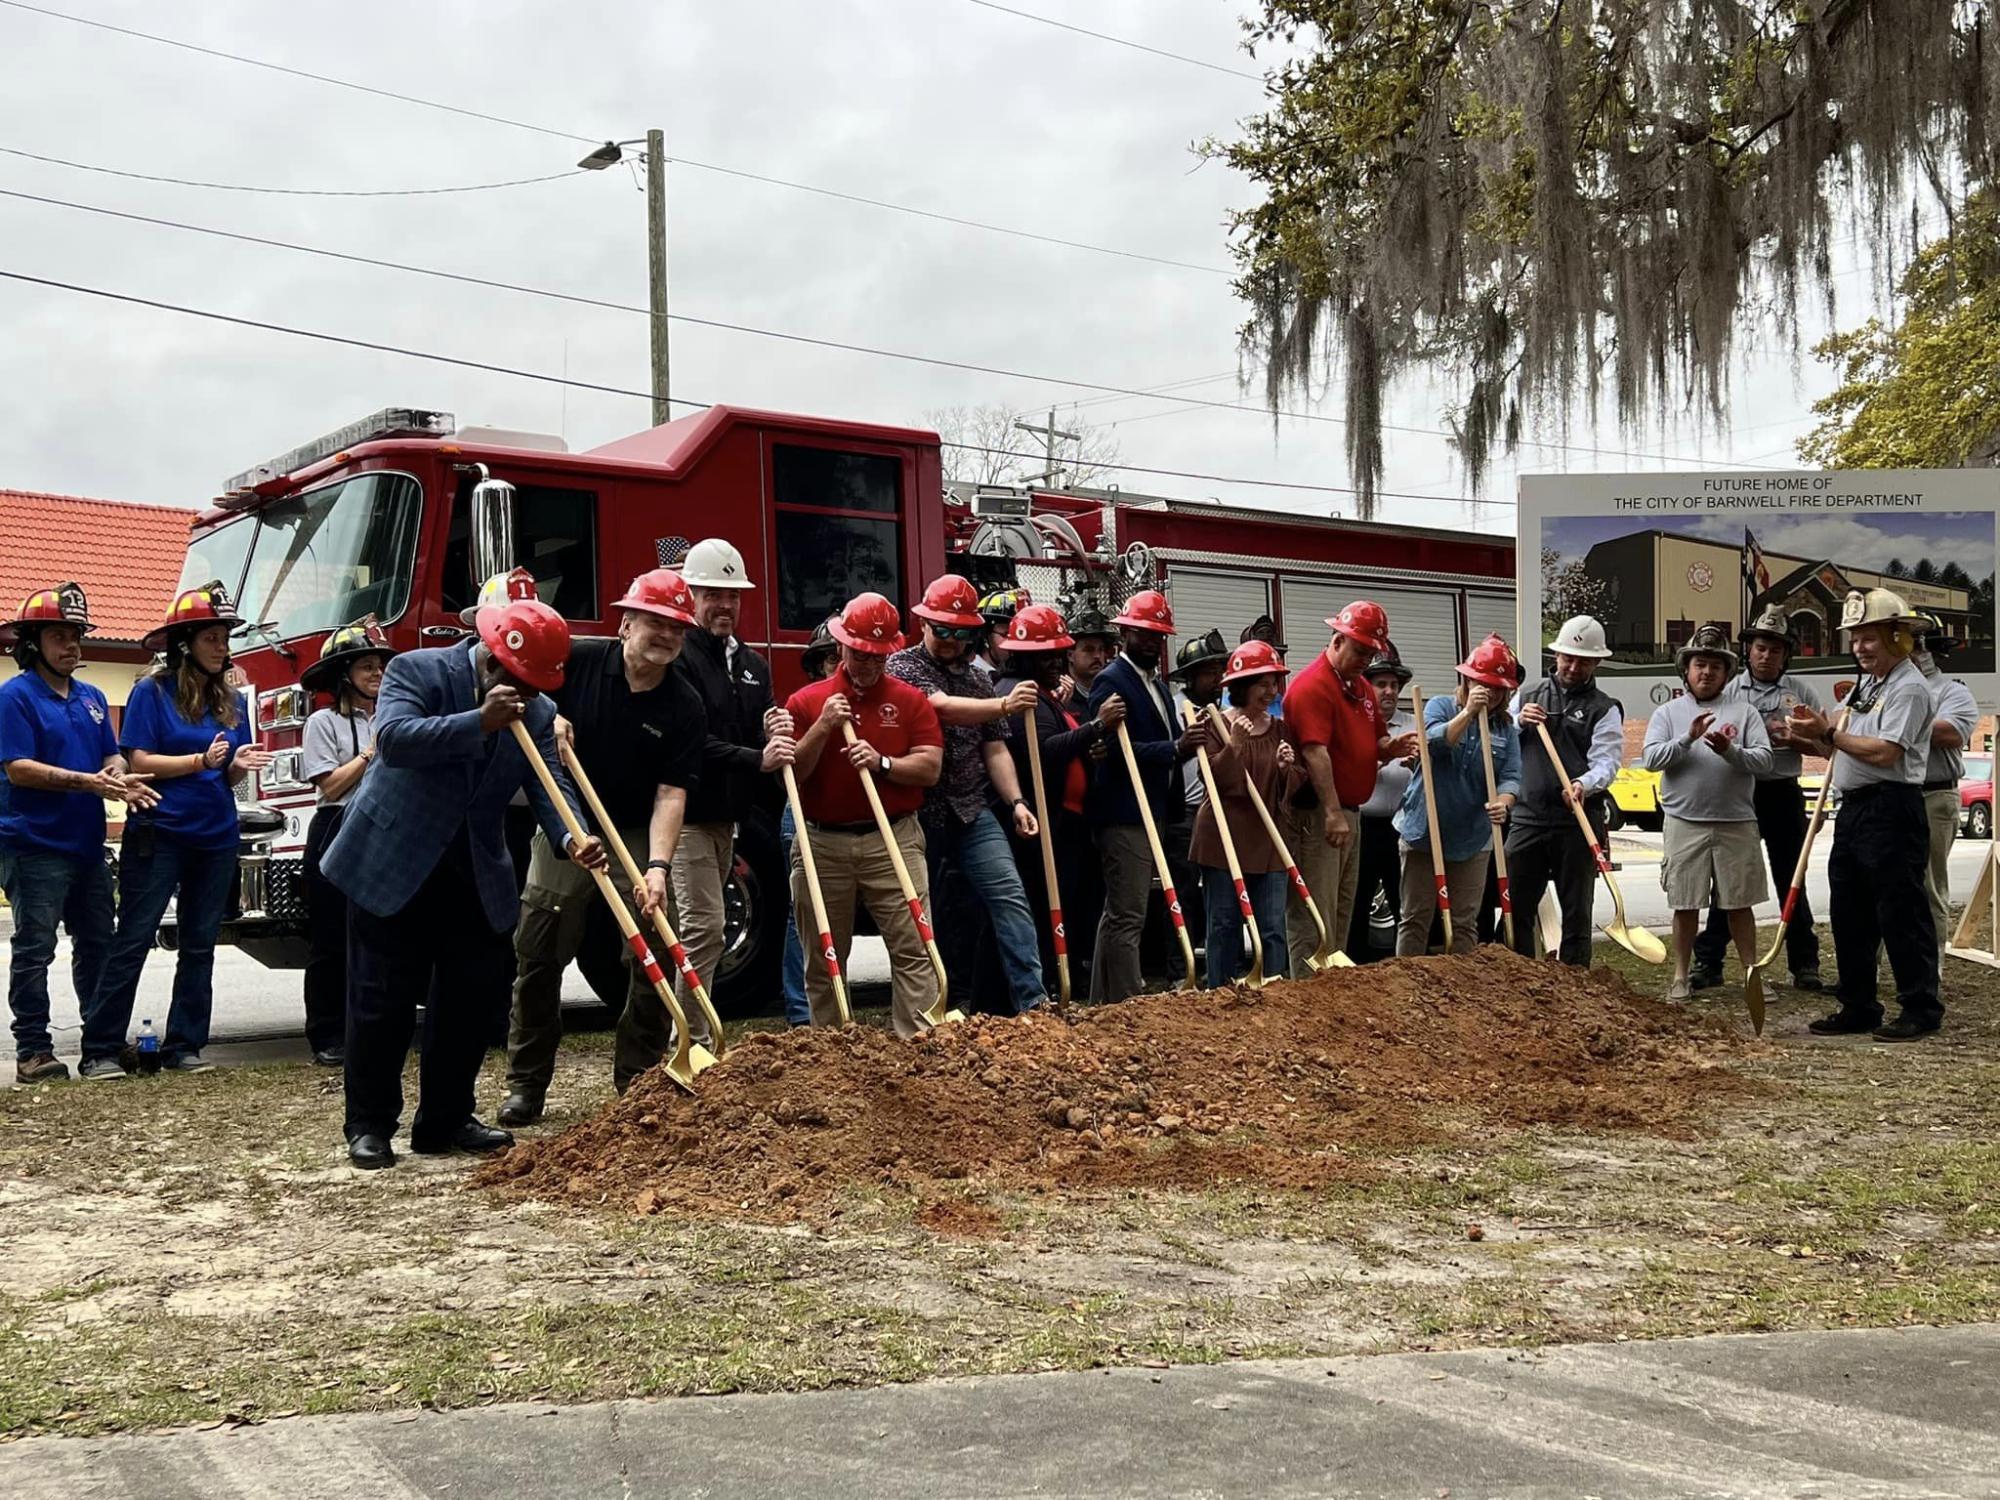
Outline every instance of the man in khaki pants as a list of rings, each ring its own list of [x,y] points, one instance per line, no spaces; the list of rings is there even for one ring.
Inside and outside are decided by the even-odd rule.
[[[1930,838],[1926,891],[1937,931],[1941,982],[1944,950],[1949,940],[1949,858],[1962,815],[1959,785],[1963,772],[1965,751],[1971,742],[1980,713],[1974,696],[1963,681],[1945,676],[1944,667],[1958,643],[1947,635],[1940,619],[1924,614],[1912,656],[1933,694],[1934,716],[1924,783],[1924,802]]]
[[[927,903],[925,842],[915,814],[943,769],[943,734],[938,715],[922,689],[885,674],[886,659],[903,645],[898,611],[884,596],[867,592],[850,602],[829,627],[841,647],[840,665],[832,676],[798,690],[773,721],[772,747],[777,762],[794,764],[804,821],[792,848],[792,905],[806,959],[806,987],[814,1026],[838,1024],[837,1005],[812,921],[813,907],[804,874],[801,845],[809,839],[837,957],[844,973],[850,950],[856,899],[865,902],[888,950],[892,973],[893,1024],[898,1035],[908,1039],[926,1027],[922,1017],[938,998],[935,974],[860,778],[864,770],[871,774],[919,901]],[[852,724],[857,743],[847,745],[843,727]]]
[[[736,824],[762,809],[776,822],[776,794],[770,774],[780,764],[767,742],[766,719],[773,705],[769,663],[736,636],[743,593],[754,588],[739,550],[726,540],[710,537],[689,549],[681,571],[693,597],[696,619],[678,668],[699,695],[707,718],[699,781],[689,790],[686,823],[672,862],[672,886],[680,937],[695,971],[712,990],[725,939],[725,890],[733,865]],[[676,994],[697,1041],[707,1042],[705,1018],[683,979],[676,979]]]
[[[1417,753],[1416,731],[1390,737],[1375,694],[1362,674],[1372,658],[1389,650],[1387,613],[1379,605],[1364,599],[1350,604],[1325,622],[1333,634],[1328,647],[1290,680],[1283,701],[1283,721],[1309,780],[1292,796],[1286,840],[1335,943],[1346,941],[1358,886],[1361,848],[1357,809],[1373,795],[1379,765]],[[1292,974],[1307,973],[1306,959],[1318,951],[1319,933],[1303,903],[1294,901],[1288,913],[1288,941]]]

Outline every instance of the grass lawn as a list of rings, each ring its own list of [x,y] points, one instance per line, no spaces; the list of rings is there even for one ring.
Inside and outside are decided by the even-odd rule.
[[[1773,984],[1768,1035],[1738,1065],[1768,1087],[1715,1107],[1693,1139],[1531,1130],[1419,1149],[1357,1141],[1358,1181],[1312,1196],[1265,1191],[997,1194],[972,1181],[951,1187],[977,1206],[856,1192],[832,1230],[645,1218],[505,1202],[467,1187],[468,1160],[406,1157],[394,1172],[353,1173],[339,1142],[339,1079],[302,1065],[227,1069],[201,1076],[15,1089],[0,1104],[0,1440],[41,1432],[93,1433],[314,1412],[835,1386],[984,1372],[1854,1325],[1987,1320],[2000,1314],[2000,972],[1948,960],[1946,1032],[1917,1046],[1807,1039],[1803,1025],[1828,1003]],[[609,1093],[609,1037],[583,1034],[566,1043],[547,1130],[592,1111]],[[1597,955],[1655,994],[1665,977],[1604,944]],[[1734,1015],[1741,1004],[1733,987],[1698,997],[1697,1006]],[[925,1229],[923,1222],[999,1227],[969,1239]],[[489,1110],[503,1090],[493,1061],[479,1091]]]

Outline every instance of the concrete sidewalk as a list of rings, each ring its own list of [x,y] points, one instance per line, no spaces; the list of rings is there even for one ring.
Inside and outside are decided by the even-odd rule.
[[[257,1427],[139,1438],[41,1439],[0,1447],[0,1493],[18,1500],[199,1500],[276,1495],[292,1500],[450,1496],[561,1497],[813,1495],[821,1500],[885,1500],[889,1497],[1134,1496],[1698,1497],[1967,1497],[2000,1495],[2000,1328],[1980,1327],[1793,1334],[1557,1348],[1538,1352],[1481,1351],[962,1380],[828,1393],[292,1419]]]

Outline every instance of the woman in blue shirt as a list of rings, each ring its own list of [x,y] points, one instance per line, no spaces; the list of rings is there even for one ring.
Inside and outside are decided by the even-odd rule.
[[[241,623],[222,585],[217,582],[179,594],[165,624],[147,636],[145,646],[164,655],[127,698],[120,742],[135,774],[150,775],[160,798],[157,807],[127,820],[121,848],[119,926],[96,993],[85,1006],[81,1075],[99,1080],[126,1076],[120,1061],[141,973],[169,899],[176,900],[179,953],[160,1065],[179,1071],[199,1071],[211,1021],[213,949],[236,879],[239,836],[234,784],[269,763],[270,753],[252,746],[245,698],[228,684],[230,632]]]
[[[1521,788],[1520,734],[1507,711],[1512,655],[1497,637],[1489,637],[1458,668],[1457,693],[1430,698],[1423,715],[1448,894],[1454,915],[1452,952],[1470,953],[1477,944],[1477,920],[1495,829],[1502,825]],[[1397,957],[1425,954],[1437,905],[1434,853],[1430,846],[1426,800],[1432,790],[1420,776],[1406,787],[1395,821],[1403,860]],[[1493,757],[1496,793],[1489,801],[1480,737],[1487,736]]]

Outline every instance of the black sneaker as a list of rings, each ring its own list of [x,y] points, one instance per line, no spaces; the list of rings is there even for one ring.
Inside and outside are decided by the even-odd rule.
[[[1913,1018],[1906,1013],[1900,1016],[1894,1021],[1874,1028],[1872,1033],[1875,1038],[1887,1042],[1903,1042],[1914,1041],[1936,1033],[1941,1028],[1941,1020]]]
[[[1850,1035],[1871,1032],[1881,1025],[1881,1018],[1879,1013],[1872,1017],[1840,1010],[1809,1023],[1808,1030],[1817,1035]]]
[[[1689,991],[1697,992],[1721,986],[1723,978],[1719,970],[1697,966],[1691,969],[1687,980]]]
[[[1802,991],[1819,992],[1825,989],[1824,981],[1818,967],[1810,967],[1793,972],[1791,986],[1795,989]]]
[[[323,1068],[334,1069],[344,1067],[345,1059],[344,1045],[337,1045],[322,1049],[315,1049],[312,1054],[312,1060],[315,1065]]]

